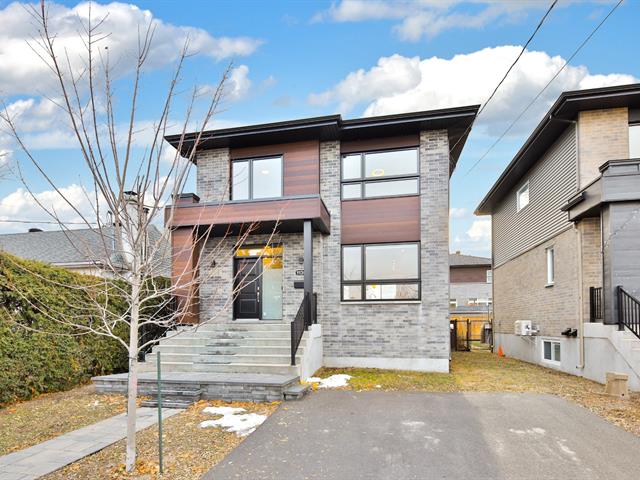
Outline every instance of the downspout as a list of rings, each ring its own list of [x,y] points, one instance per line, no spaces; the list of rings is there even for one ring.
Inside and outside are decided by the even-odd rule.
[[[578,298],[579,303],[578,312],[578,330],[579,352],[579,364],[575,367],[580,370],[584,369],[585,359],[584,326],[584,307],[583,276],[582,241],[581,231],[574,222],[574,227],[577,236],[578,250],[578,285],[579,283]],[[550,120],[560,121],[574,125],[574,131],[576,150],[576,192],[579,192],[581,188],[580,165],[580,141],[578,124],[577,120],[558,119],[550,115]]]

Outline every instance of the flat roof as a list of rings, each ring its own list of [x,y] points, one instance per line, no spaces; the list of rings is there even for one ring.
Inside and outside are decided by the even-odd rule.
[[[189,154],[200,134],[198,150],[227,147],[233,148],[292,142],[315,139],[322,141],[329,140],[357,140],[404,135],[416,133],[422,130],[433,130],[444,129],[448,131],[449,145],[456,145],[451,152],[451,173],[455,167],[477,114],[480,105],[459,107],[344,120],[340,114],[319,117],[315,117],[205,131],[171,135],[164,137],[170,144],[181,151],[184,156]]]
[[[475,215],[490,215],[495,207],[541,157],[568,126],[567,121],[574,120],[579,112],[583,111],[621,107],[640,108],[640,83],[616,86],[563,92],[556,101],[494,184],[475,210]]]

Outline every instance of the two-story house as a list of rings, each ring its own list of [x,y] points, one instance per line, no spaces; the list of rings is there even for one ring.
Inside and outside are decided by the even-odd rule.
[[[640,389],[640,187],[640,84],[564,92],[554,104],[479,205],[475,214],[492,216],[494,341],[507,355],[604,382],[606,371],[628,373],[630,388]]]
[[[479,107],[472,106],[404,114],[344,120],[338,115],[208,131],[196,147],[197,194],[181,194],[167,210],[167,227],[172,230],[173,280],[178,288],[186,284],[178,299],[186,309],[184,323],[199,326],[176,342],[164,339],[155,351],[162,351],[164,371],[292,374],[307,378],[319,367],[368,367],[446,372],[449,368],[449,181]],[[166,137],[169,143],[185,152],[194,147],[195,134]],[[216,251],[214,261],[197,262]],[[197,295],[190,305],[183,305],[197,289]],[[248,227],[251,233],[237,244]]]
[[[452,309],[463,307],[481,307],[483,312],[487,312],[487,306],[491,305],[492,301],[492,265],[491,258],[462,254],[459,250],[449,256],[450,270],[450,305]]]

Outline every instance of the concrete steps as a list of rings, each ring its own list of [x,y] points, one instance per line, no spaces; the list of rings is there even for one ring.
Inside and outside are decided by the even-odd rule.
[[[146,372],[155,372],[157,352],[161,353],[163,372],[245,373],[294,374],[298,372],[298,366],[290,366],[290,325],[281,322],[259,323],[234,323],[228,324],[210,324],[185,328],[178,336],[171,332],[148,354],[141,369]],[[307,334],[305,332],[296,356],[296,364],[300,366],[304,354]]]

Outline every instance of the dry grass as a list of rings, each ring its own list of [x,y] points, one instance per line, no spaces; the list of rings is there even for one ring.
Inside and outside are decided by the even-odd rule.
[[[26,448],[74,430],[81,428],[125,411],[125,398],[121,396],[108,396],[96,394],[92,386],[83,386],[69,391],[44,394],[32,400],[11,405],[0,410],[0,455]]]
[[[601,384],[582,378],[513,359],[500,357],[487,351],[455,352],[452,361],[450,374],[426,373],[369,369],[322,369],[315,375],[322,377],[338,373],[347,373],[353,377],[350,381],[350,388],[357,390],[400,390],[442,392],[530,392],[554,394],[579,404],[630,432],[640,436],[640,394],[636,393],[626,400],[619,400],[602,394],[604,388]]]
[[[158,435],[157,424],[138,433],[137,438],[138,461],[135,473],[128,474],[124,471],[125,449],[125,442],[122,440],[96,453],[44,477],[47,480],[103,480],[135,479],[192,480],[198,479],[207,471],[220,461],[244,439],[234,433],[230,433],[218,428],[198,428],[201,421],[219,418],[209,414],[202,414],[202,410],[208,406],[230,406],[246,408],[247,412],[252,412],[269,415],[276,410],[278,402],[265,404],[212,401],[203,401],[195,404],[185,411],[167,419],[163,423],[164,457],[164,473],[161,477],[158,473]]]

